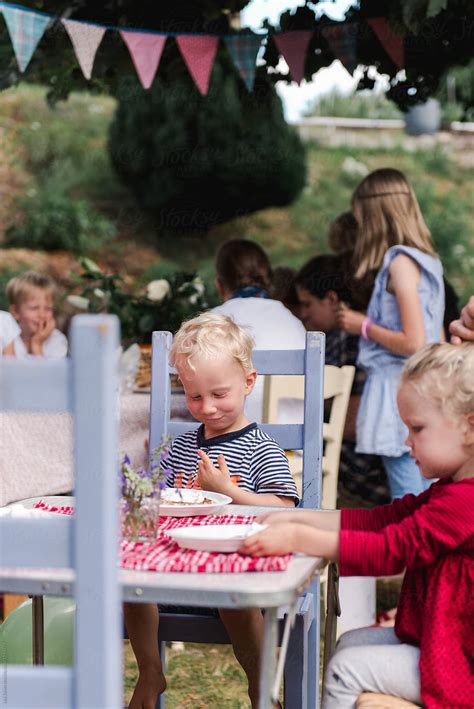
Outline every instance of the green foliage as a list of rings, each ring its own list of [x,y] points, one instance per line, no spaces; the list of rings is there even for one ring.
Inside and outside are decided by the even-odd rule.
[[[69,296],[68,300],[71,304],[94,313],[104,312],[115,314],[120,319],[122,339],[127,346],[130,342],[147,343],[151,342],[151,333],[156,330],[177,331],[184,320],[206,309],[208,305],[203,282],[195,273],[177,272],[164,275],[159,279],[150,282],[145,289],[141,289],[137,292],[127,286],[121,276],[104,272],[90,258],[80,259],[85,272],[76,279],[79,290],[79,300],[77,295]]]
[[[450,120],[457,120],[474,121],[474,59],[473,59],[464,66],[457,67],[449,70],[441,82],[437,97],[440,101],[445,114],[448,113],[444,118],[445,122],[450,118]]]
[[[48,251],[61,249],[77,254],[83,254],[89,251],[95,251],[116,234],[115,226],[105,217],[97,213],[86,200],[74,200],[62,194],[57,194],[48,190],[39,189],[30,196],[19,197],[16,202],[16,209],[22,214],[21,221],[13,224],[7,229],[5,244],[10,247],[23,247]]]
[[[119,98],[119,106],[111,128],[109,145],[112,161],[119,176],[133,191],[140,205],[154,215],[158,226],[169,232],[205,232],[211,225],[223,222],[236,215],[249,213],[271,205],[283,206],[292,202],[304,186],[306,175],[304,149],[295,131],[285,123],[279,98],[272,85],[264,79],[258,80],[254,94],[248,94],[229,59],[219,54],[213,69],[209,95],[201,97],[178,56],[171,75],[157,79],[149,92],[138,91],[135,80],[123,83]]]
[[[357,118],[389,119],[402,117],[401,113],[394,104],[386,98],[384,94],[368,93],[342,94],[338,89],[334,89],[333,91],[317,98],[308,108],[305,112],[305,116],[329,116],[334,117]]]
[[[5,292],[6,286],[9,280],[14,277],[18,275],[28,269],[25,267],[21,268],[0,268],[0,310],[8,311],[9,307],[9,303]]]

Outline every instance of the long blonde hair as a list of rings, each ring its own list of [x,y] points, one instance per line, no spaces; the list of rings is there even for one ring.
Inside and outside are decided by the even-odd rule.
[[[405,175],[398,170],[391,168],[382,168],[372,172],[362,181],[353,193],[352,202],[352,211],[358,226],[354,252],[355,277],[361,279],[370,271],[380,269],[386,250],[395,245],[404,245],[416,248],[425,253],[435,255],[431,234],[424,220],[414,192]]]

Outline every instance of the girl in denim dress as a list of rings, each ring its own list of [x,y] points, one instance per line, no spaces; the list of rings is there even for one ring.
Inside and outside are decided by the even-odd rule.
[[[358,225],[357,237],[354,254],[355,278],[363,280],[374,268],[378,270],[366,315],[343,307],[338,312],[338,325],[348,333],[360,335],[358,365],[367,371],[367,378],[357,416],[357,452],[381,455],[387,474],[393,499],[408,493],[419,494],[429,483],[422,478],[417,463],[408,453],[409,449],[405,442],[407,430],[398,413],[396,402],[396,393],[405,359],[426,344],[441,340],[444,309],[444,289],[441,263],[434,251],[430,232],[423,219],[415,194],[404,174],[395,169],[385,168],[372,172],[357,186],[352,199],[352,209]]]

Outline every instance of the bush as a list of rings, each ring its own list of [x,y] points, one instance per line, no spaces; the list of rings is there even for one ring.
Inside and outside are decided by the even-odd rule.
[[[393,102],[386,98],[385,94],[378,94],[373,92],[367,93],[342,94],[337,88],[331,92],[315,99],[305,112],[305,116],[320,116],[352,118],[391,119],[402,118],[403,115]]]
[[[150,91],[138,90],[136,79],[124,80],[118,95],[119,104],[110,132],[109,147],[113,164],[122,181],[132,189],[140,205],[156,217],[156,231],[206,231],[210,225],[223,222],[234,216],[252,212],[271,205],[282,206],[292,202],[304,186],[306,175],[304,148],[295,131],[284,121],[280,99],[266,77],[257,78],[254,92],[250,95],[226,56],[218,54],[213,69],[209,92],[205,98],[200,96],[180,57],[164,64]]]
[[[18,199],[15,205],[22,214],[21,222],[10,226],[6,233],[6,245],[10,247],[24,247],[49,251],[62,249],[79,255],[96,250],[115,235],[115,227],[108,219],[94,211],[86,200],[74,200],[62,194],[57,194],[44,190],[39,190],[36,194]]]

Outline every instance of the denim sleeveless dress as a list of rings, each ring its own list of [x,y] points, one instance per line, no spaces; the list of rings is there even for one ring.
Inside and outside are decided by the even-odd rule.
[[[390,351],[370,340],[360,338],[357,365],[366,370],[368,376],[364,388],[357,417],[356,428],[356,452],[376,454],[398,458],[410,449],[404,444],[407,434],[407,429],[399,415],[396,400],[397,390],[401,372],[407,357]],[[420,278],[418,286],[418,294],[423,308],[425,331],[427,343],[439,342],[444,313],[444,289],[442,265],[438,258],[422,252],[415,248],[403,246],[393,246],[386,252],[382,266],[376,277],[374,288],[368,307],[367,314],[375,323],[392,330],[398,331],[402,330],[398,305],[395,296],[386,290],[390,263],[400,253],[406,254],[416,262],[420,269]]]

